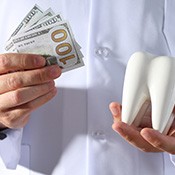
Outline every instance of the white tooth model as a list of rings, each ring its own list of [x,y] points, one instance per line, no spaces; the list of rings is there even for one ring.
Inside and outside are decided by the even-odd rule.
[[[124,84],[122,104],[122,121],[128,124],[133,124],[138,126],[140,123],[144,113],[149,104],[151,104],[151,108],[152,110],[151,114],[152,118],[152,127],[162,133],[167,134],[168,131],[173,121],[174,117],[172,113],[175,103],[175,58],[164,56],[156,56],[148,53],[142,52],[135,52],[131,57],[128,63],[126,71]]]

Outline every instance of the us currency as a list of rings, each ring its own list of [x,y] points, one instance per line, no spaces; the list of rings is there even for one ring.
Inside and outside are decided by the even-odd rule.
[[[57,63],[62,69],[63,72],[77,68],[84,65],[81,52],[78,48],[72,33],[70,26],[67,22],[64,21],[51,27],[46,26],[45,28],[40,29],[28,32],[24,34],[19,35],[13,38],[13,42],[17,52],[24,53],[29,53],[38,54],[42,55],[46,57],[47,64],[53,64]]]
[[[26,16],[18,26],[14,32],[12,33],[11,37],[17,35],[21,30],[22,32],[22,29],[31,24],[33,24],[34,20],[35,22],[37,18],[38,19],[42,16],[43,12],[39,6],[37,5],[35,5]]]
[[[82,58],[84,57],[80,50],[81,48],[75,39],[70,26],[67,22],[65,22],[60,14],[55,15],[51,8],[43,12],[39,6],[35,5],[26,16],[20,24],[25,24],[20,29],[19,25],[8,41],[5,49],[9,52],[19,52],[28,53],[39,54],[44,56],[48,65],[58,64],[63,70],[63,72],[77,68],[84,65]],[[41,14],[32,19],[31,14],[34,14],[35,9],[39,9]],[[58,32],[54,35],[49,34],[54,30]],[[26,19],[31,19],[31,22],[25,23]]]
[[[47,26],[47,27],[51,26],[49,27],[55,26],[55,25],[60,23],[63,20],[60,14],[58,14],[56,15],[51,17],[40,23],[33,26],[33,25],[29,28],[28,28],[25,30],[23,30],[23,33],[25,33],[29,32],[33,30],[33,31],[38,29],[42,29],[42,28]],[[56,64],[55,57],[50,57],[46,59],[48,64],[49,65]],[[74,41],[76,44],[77,50],[80,50],[81,48],[81,47],[75,39],[74,40]],[[79,55],[82,57],[83,57],[82,53],[80,52],[82,51],[79,51]],[[74,38],[73,36],[71,37]],[[16,50],[15,47],[14,49]]]
[[[54,16],[49,18],[44,21],[40,23],[30,27],[30,28],[23,31],[24,33],[29,32],[33,30],[40,29],[38,28],[42,29],[40,28],[47,26],[52,26],[56,24],[59,24],[62,20],[63,22],[62,16],[61,18],[61,14],[58,14]],[[74,41],[76,42],[76,47],[77,45],[78,49],[81,49],[81,46],[77,43],[79,42]]]
[[[22,31],[25,27],[31,24],[33,24],[33,22],[34,22],[42,16],[43,12],[39,6],[37,5],[35,5],[29,12],[21,22],[12,34],[8,40],[5,47],[5,50],[8,51],[14,52],[14,47],[12,46],[14,46],[12,41],[12,37],[16,35]]]
[[[55,15],[49,18],[44,21],[43,21],[40,23],[30,27],[30,28],[27,29],[22,32],[25,33],[29,32],[33,30],[41,29],[43,27],[54,25],[60,23],[62,20],[62,18],[60,14],[56,14],[58,15]]]
[[[28,23],[25,27],[25,31],[27,28],[31,28],[30,27],[38,24],[46,20],[54,15],[55,15],[55,14],[51,8],[48,9],[44,12],[43,12],[39,18],[35,18],[35,20],[33,20],[29,25]]]
[[[36,24],[40,23],[45,20],[54,15],[54,13],[52,9],[50,8],[44,12],[40,10],[42,9],[37,5],[35,5],[23,20],[12,35],[11,36],[9,40],[7,42],[6,47],[5,49],[10,52],[16,52],[16,50],[12,41],[12,38],[18,34],[22,32],[24,32],[24,30],[26,30],[32,26],[36,25]]]

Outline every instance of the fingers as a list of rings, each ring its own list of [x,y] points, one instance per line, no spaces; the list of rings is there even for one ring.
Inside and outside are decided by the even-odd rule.
[[[124,138],[127,142],[135,147],[136,147],[145,152],[159,152],[162,151],[158,149],[153,147],[153,146],[142,137],[139,130],[141,129],[133,126],[130,126],[121,121],[121,105],[119,103],[113,102],[109,105],[109,107],[110,109],[114,119],[114,122],[112,126],[113,130],[115,131]]]
[[[0,74],[3,74],[8,72],[11,71],[25,70],[39,68],[39,67],[43,67],[45,64],[46,63],[44,58],[42,56],[30,54],[21,54],[13,53],[9,53],[7,54],[0,54]]]
[[[0,54],[0,127],[17,128],[22,127],[26,124],[29,119],[29,114],[35,109],[47,102],[55,96],[57,90],[56,90],[53,80],[57,78],[61,75],[61,70],[58,65],[49,66],[45,66],[46,60],[42,57],[37,55],[27,54],[14,54]]]
[[[29,119],[29,115],[32,111],[41,106],[50,100],[56,95],[57,90],[58,89],[54,88],[52,90],[45,94],[29,102],[24,104],[10,109],[3,113],[3,117],[1,114],[0,122],[5,126],[12,129],[15,128],[20,128],[24,126],[25,126]]]
[[[4,101],[3,102],[1,105],[1,110],[5,110],[10,108],[24,104],[33,100],[47,93],[53,89],[54,87],[54,81],[50,81],[52,82],[42,84],[40,85],[26,87],[18,89],[17,90],[8,92],[1,95],[0,96],[0,101]]]
[[[52,65],[54,66],[48,66],[38,69],[25,71],[17,72],[6,74],[0,76],[0,94],[13,90],[18,89],[24,87],[36,85],[45,83],[46,82],[50,81],[57,78],[61,75],[61,69],[56,65]]]
[[[26,111],[26,109],[30,109],[28,110],[32,111],[36,109],[44,104],[53,98],[57,93],[57,89],[56,87],[54,88],[48,93],[42,96],[41,96],[34,100],[24,105],[23,104],[24,110],[24,114]]]
[[[143,130],[142,128],[141,134],[144,139],[154,147],[160,150],[167,152],[171,154],[175,154],[175,137],[161,134],[161,133],[157,131],[150,128],[144,128]]]
[[[112,102],[111,104],[110,102],[109,108],[113,116],[113,119],[116,121],[121,121],[121,105],[120,104],[116,102]]]
[[[145,128],[146,126],[144,125],[144,128],[136,127],[137,126],[131,125],[131,126],[125,123],[121,122],[121,108],[120,104],[114,102],[112,103],[111,103],[109,107],[113,116],[114,120],[114,122],[112,126],[113,130],[115,131],[123,137],[127,142],[145,152],[167,152],[171,154],[175,154],[175,120],[168,135],[161,134],[161,133],[151,128]],[[146,122],[148,126],[147,127],[150,126],[150,118],[151,118],[150,114],[150,110],[148,110],[146,114],[145,112],[146,117],[143,121],[144,123]]]
[[[113,126],[112,127],[114,130],[115,131],[119,133],[127,142],[136,147],[145,152],[158,152],[162,151],[154,147],[148,142],[145,140],[137,129],[122,122],[114,122]]]

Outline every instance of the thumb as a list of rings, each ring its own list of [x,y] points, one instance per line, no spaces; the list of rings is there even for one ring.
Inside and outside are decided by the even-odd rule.
[[[120,104],[116,102],[112,102],[111,104],[110,102],[109,108],[112,114],[114,121],[114,122],[117,121],[121,121],[121,104]]]

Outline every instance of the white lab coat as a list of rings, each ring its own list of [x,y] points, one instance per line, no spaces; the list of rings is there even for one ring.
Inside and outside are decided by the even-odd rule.
[[[172,162],[173,156],[161,153],[146,153],[142,152],[128,144],[116,133],[111,129],[112,117],[108,107],[109,103],[113,101],[121,101],[123,81],[126,65],[130,55],[136,51],[147,51],[159,55],[175,55],[175,34],[173,26],[175,25],[175,0],[79,0],[32,0],[28,1],[18,0],[13,1],[9,0],[0,0],[0,52],[4,52],[3,48],[6,41],[12,32],[26,14],[36,3],[44,9],[51,7],[55,12],[61,12],[64,18],[69,21],[76,39],[82,47],[84,58],[85,66],[81,68],[65,73],[55,81],[58,88],[58,95],[51,101],[39,109],[32,113],[29,124],[24,129],[22,141],[20,162],[16,170],[6,170],[2,162],[4,161],[8,167],[14,168],[19,157],[18,151],[20,150],[21,130],[9,131],[7,139],[0,141],[0,149],[1,163],[0,174],[25,175],[89,175],[175,175],[175,168]]]

